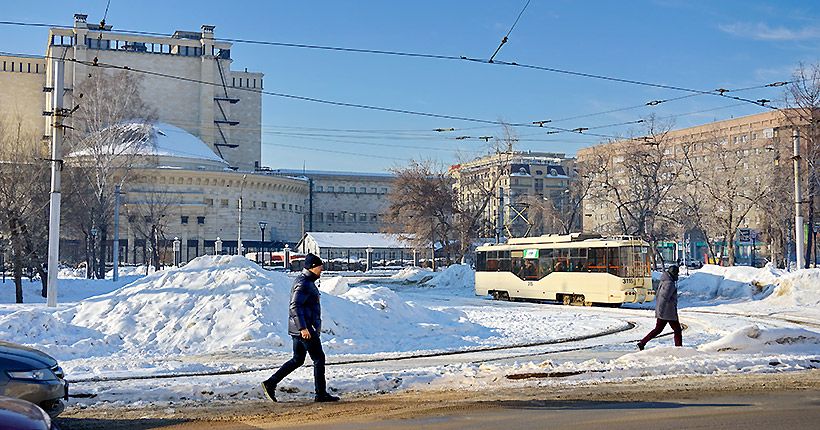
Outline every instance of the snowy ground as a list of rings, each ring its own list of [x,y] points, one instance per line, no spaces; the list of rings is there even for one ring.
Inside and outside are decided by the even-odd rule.
[[[619,309],[572,307],[526,303],[495,302],[473,295],[474,273],[466,266],[453,266],[442,272],[408,268],[390,277],[365,278],[352,276],[322,278],[324,324],[322,338],[328,357],[330,387],[343,393],[367,393],[431,387],[472,389],[523,384],[568,384],[666,377],[673,375],[778,372],[820,367],[820,269],[787,273],[775,269],[727,268],[708,266],[681,279],[679,288],[685,348],[673,348],[668,337],[651,343],[646,352],[635,352],[634,342],[654,325],[654,313],[644,305]],[[13,284],[0,285],[0,339],[36,347],[54,355],[66,370],[74,393],[90,396],[71,401],[81,407],[262,397],[258,384],[289,356],[290,340],[285,330],[291,279],[283,273],[265,271],[242,257],[202,257],[181,268],[164,270],[147,276],[127,274],[117,282],[61,279],[58,309],[46,309],[37,282],[26,286],[25,305],[14,305]],[[312,370],[302,367],[282,384],[281,400],[304,398],[312,391]],[[506,376],[527,374],[541,378],[512,380]]]

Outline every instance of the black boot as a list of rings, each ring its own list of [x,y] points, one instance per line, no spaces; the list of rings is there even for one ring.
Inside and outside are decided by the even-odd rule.
[[[316,396],[314,400],[316,401],[314,402],[336,402],[340,400],[340,398],[336,396],[334,396],[326,392],[325,393],[317,395]]]
[[[267,380],[262,382],[263,391],[267,398],[268,397],[271,401],[276,402],[278,402],[277,401],[275,393],[276,389],[276,385]]]

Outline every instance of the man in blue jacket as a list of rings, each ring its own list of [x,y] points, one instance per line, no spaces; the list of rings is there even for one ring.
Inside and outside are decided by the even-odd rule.
[[[292,288],[289,313],[288,331],[293,340],[293,357],[281,367],[278,371],[262,384],[264,392],[272,401],[276,401],[275,392],[277,384],[289,374],[299,367],[304,364],[306,354],[309,354],[314,364],[315,402],[334,402],[341,399],[328,393],[326,389],[325,370],[325,356],[320,342],[321,320],[320,294],[315,282],[320,277],[323,270],[323,262],[318,256],[309,253],[305,258],[303,271],[297,277]]]

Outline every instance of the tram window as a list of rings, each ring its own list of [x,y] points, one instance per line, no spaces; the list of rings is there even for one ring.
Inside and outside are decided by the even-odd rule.
[[[587,272],[587,248],[571,248],[569,251],[569,262],[568,271],[577,272]]]
[[[517,276],[523,280],[536,280],[540,279],[539,275],[538,260],[534,259],[512,259],[513,264],[519,261],[520,268],[514,271],[517,275]]]
[[[486,271],[486,252],[476,252],[476,263],[475,267],[476,271]]]
[[[555,249],[553,254],[554,268],[554,272],[565,272],[569,271],[569,249]]]
[[[607,248],[590,248],[588,252],[588,271],[593,272],[607,272],[607,263],[606,259],[607,255]]]
[[[486,254],[486,265],[485,270],[491,272],[498,271],[499,264],[498,263],[498,251],[487,251]]]
[[[548,275],[553,272],[554,266],[554,262],[551,256],[547,257],[544,253],[545,250],[541,250],[539,260],[539,272],[542,277]]]
[[[498,263],[499,271],[507,271],[507,272],[511,271],[510,251],[498,251]]]
[[[608,273],[618,276],[624,276],[621,272],[621,259],[620,248],[609,248],[608,251]]]
[[[511,271],[517,276],[522,279],[524,279],[523,275],[524,259],[520,257],[512,257],[511,260]],[[517,253],[513,252],[512,254],[514,255]]]
[[[555,249],[540,249],[539,252],[539,256],[542,258],[553,258]]]

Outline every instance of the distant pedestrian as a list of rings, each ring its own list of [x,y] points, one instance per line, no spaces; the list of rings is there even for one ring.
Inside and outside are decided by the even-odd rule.
[[[264,392],[272,401],[276,401],[275,393],[277,384],[289,374],[303,364],[307,353],[311,356],[314,366],[315,402],[334,402],[341,399],[328,393],[326,389],[325,370],[325,356],[320,342],[321,322],[320,294],[315,282],[320,277],[323,270],[323,262],[318,256],[308,253],[304,261],[304,268],[296,279],[292,288],[289,312],[288,331],[293,341],[293,357],[287,362],[273,375],[262,383]]]
[[[643,350],[646,344],[652,339],[661,333],[668,322],[673,331],[675,346],[682,347],[682,329],[679,321],[677,309],[677,282],[679,273],[679,269],[676,264],[665,271],[662,275],[656,294],[656,305],[655,314],[657,319],[655,328],[646,335],[637,345],[640,350]]]

